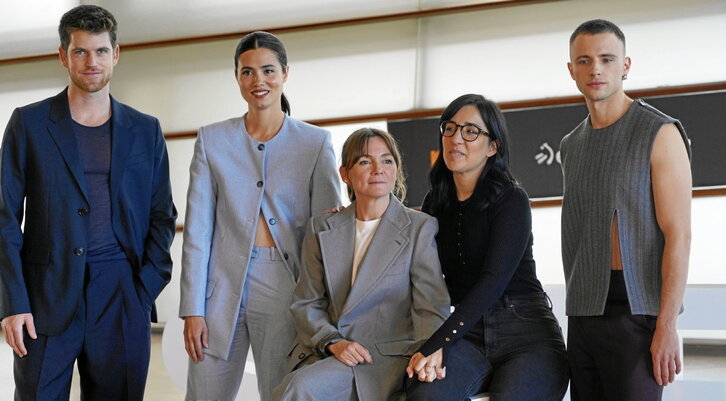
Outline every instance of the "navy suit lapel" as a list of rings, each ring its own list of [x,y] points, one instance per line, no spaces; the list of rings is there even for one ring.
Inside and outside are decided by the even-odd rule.
[[[344,314],[356,306],[372,289],[376,287],[402,250],[409,243],[409,238],[400,232],[411,223],[405,212],[404,207],[395,197],[391,196],[390,203],[359,266],[356,280],[351,289],[343,310]]]
[[[336,214],[328,220],[331,228],[318,234],[329,293],[335,311],[340,317],[349,294],[351,286],[353,256],[355,236],[355,204],[353,203],[343,211]]]
[[[52,100],[47,128],[49,133],[59,150],[79,189],[87,201],[89,200],[85,178],[84,167],[80,155],[76,139],[69,107],[66,89]]]
[[[110,193],[112,200],[117,195],[123,178],[124,168],[133,144],[135,132],[128,115],[120,103],[111,96],[112,110],[112,126],[111,133],[112,137],[111,154],[110,189]]]

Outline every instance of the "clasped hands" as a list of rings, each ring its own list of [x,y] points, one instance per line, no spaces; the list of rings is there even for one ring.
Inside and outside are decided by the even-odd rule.
[[[407,374],[409,378],[413,378],[414,374],[417,375],[419,380],[423,382],[430,382],[443,379],[446,374],[446,368],[442,366],[443,362],[443,350],[441,348],[427,357],[418,352],[412,356],[406,369]],[[341,340],[327,346],[327,350],[339,361],[344,364],[351,367],[363,363],[373,364],[373,361],[367,349],[358,343],[345,340]]]
[[[420,382],[432,382],[435,380],[440,380],[445,378],[446,374],[446,369],[443,365],[443,349],[441,348],[427,357],[425,357],[422,353],[418,352],[412,356],[406,369],[407,374],[409,378],[413,378],[415,374]]]

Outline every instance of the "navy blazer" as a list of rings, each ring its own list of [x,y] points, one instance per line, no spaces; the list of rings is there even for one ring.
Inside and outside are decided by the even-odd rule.
[[[14,110],[6,129],[0,152],[0,317],[23,313],[33,313],[36,332],[50,336],[62,333],[71,323],[84,291],[89,204],[83,166],[74,134],[66,89],[58,95]],[[176,211],[172,202],[167,151],[158,120],[121,103],[112,98],[112,134],[110,187],[112,226],[115,236],[134,269],[135,276],[142,284],[150,300],[154,300],[171,278],[172,263],[169,250],[175,231]]]

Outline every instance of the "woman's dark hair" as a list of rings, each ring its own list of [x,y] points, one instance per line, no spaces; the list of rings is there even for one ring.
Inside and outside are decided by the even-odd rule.
[[[496,200],[501,192],[504,186],[511,183],[516,185],[516,181],[509,171],[509,148],[508,137],[505,119],[495,103],[478,94],[467,94],[459,97],[450,103],[441,115],[439,123],[452,118],[464,106],[471,105],[477,108],[484,122],[489,133],[489,139],[495,143],[497,151],[487,161],[483,170],[478,179],[472,198],[480,200],[479,207],[483,209]],[[440,151],[429,174],[429,181],[430,189],[426,201],[426,211],[434,215],[446,208],[456,196],[456,191],[452,173],[447,167],[443,158],[443,137],[440,137],[439,146]]]
[[[394,187],[392,191],[393,195],[403,202],[405,200],[407,189],[405,182],[405,175],[402,158],[395,139],[390,133],[376,128],[362,128],[353,132],[346,140],[342,149],[341,166],[346,169],[351,169],[359,159],[366,154],[370,139],[377,137],[381,138],[386,144],[394,160],[397,169]],[[347,183],[347,191],[350,201],[355,200],[355,194],[350,183]]]
[[[262,31],[257,31],[246,35],[241,39],[236,48],[234,56],[235,70],[235,77],[239,66],[239,56],[246,51],[262,48],[267,49],[275,53],[280,64],[284,71],[287,67],[287,54],[283,44],[276,36],[270,33]],[[289,102],[283,92],[281,99],[281,108],[284,113],[290,115],[290,107]]]

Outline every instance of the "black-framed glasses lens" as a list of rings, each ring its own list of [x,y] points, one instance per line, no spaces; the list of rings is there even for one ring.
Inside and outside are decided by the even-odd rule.
[[[466,141],[470,142],[476,140],[480,134],[489,135],[486,131],[473,124],[469,124],[459,125],[452,121],[443,121],[440,127],[440,131],[442,136],[449,137],[453,136],[456,132],[458,128],[461,128],[461,132],[462,138]]]

